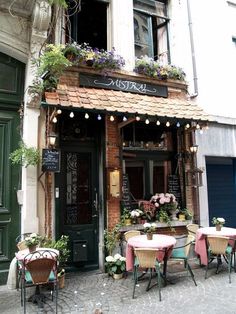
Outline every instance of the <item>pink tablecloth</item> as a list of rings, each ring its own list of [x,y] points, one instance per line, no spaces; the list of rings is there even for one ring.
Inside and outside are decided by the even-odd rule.
[[[126,250],[126,269],[129,271],[133,269],[134,260],[133,249],[134,247],[141,248],[153,248],[157,249],[157,254],[160,261],[164,259],[165,253],[162,249],[167,249],[167,254],[170,254],[174,245],[176,244],[176,240],[174,237],[165,235],[158,234],[154,234],[153,236],[153,240],[147,240],[147,236],[145,235],[141,235],[133,237],[128,240],[128,242]],[[158,253],[158,249],[160,250]]]
[[[232,228],[224,227],[222,227],[221,231],[216,231],[216,228],[214,227],[205,227],[197,230],[196,234],[196,238],[195,251],[200,257],[201,261],[201,264],[206,265],[207,265],[207,257],[206,244],[205,239],[207,235],[211,235],[226,236],[230,238],[236,239],[236,229]]]

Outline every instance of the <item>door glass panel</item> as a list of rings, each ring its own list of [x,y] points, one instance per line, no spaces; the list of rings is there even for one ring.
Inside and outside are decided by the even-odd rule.
[[[144,195],[144,170],[144,166],[142,162],[131,163],[127,162],[126,169],[126,174],[128,175],[130,187],[130,191],[135,199],[143,199]]]
[[[86,153],[75,153],[69,152],[66,156],[66,199],[65,220],[65,224],[70,225],[84,224],[88,224],[92,223],[92,213],[91,190],[91,171],[90,173],[91,158],[90,154]]]

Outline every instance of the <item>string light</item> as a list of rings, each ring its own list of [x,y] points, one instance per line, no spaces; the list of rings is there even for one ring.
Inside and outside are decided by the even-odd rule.
[[[146,124],[148,125],[150,122],[148,118],[146,118],[145,123]]]
[[[89,114],[87,113],[85,113],[85,119],[89,119]]]
[[[189,129],[190,128],[190,124],[188,122],[185,127],[187,128],[185,129]]]
[[[156,123],[157,126],[161,126],[159,125],[161,124],[159,120],[157,120]]]
[[[57,118],[58,117],[54,116],[52,121],[53,123],[57,123]]]
[[[200,129],[200,126],[197,122],[196,127],[196,129]]]
[[[123,118],[124,123],[126,120],[127,122],[127,117],[125,115]]]
[[[140,117],[138,116],[136,116],[136,121],[140,121]]]
[[[180,128],[178,127],[180,127],[180,122],[177,122],[176,127]]]
[[[170,122],[168,120],[166,123],[166,127],[169,127],[170,126]]]
[[[110,117],[110,121],[113,122],[114,120],[114,116],[112,114]]]
[[[74,114],[73,111],[69,113],[71,114],[70,115],[69,114],[70,118],[74,118]]]
[[[61,109],[57,109],[57,114],[61,114],[62,112],[62,110]]]
[[[101,121],[99,120],[102,120],[102,118],[100,114],[98,114],[97,119],[97,120]]]

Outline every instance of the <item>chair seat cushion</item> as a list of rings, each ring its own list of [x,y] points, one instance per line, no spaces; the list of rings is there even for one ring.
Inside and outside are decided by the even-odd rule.
[[[185,259],[186,258],[185,253],[185,252],[184,248],[176,248],[175,250],[174,248],[171,254],[171,258],[176,258],[177,260],[177,258],[181,259]]]

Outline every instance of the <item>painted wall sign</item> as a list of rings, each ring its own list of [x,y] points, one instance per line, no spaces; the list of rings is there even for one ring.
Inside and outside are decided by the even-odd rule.
[[[87,87],[92,87],[108,89],[135,93],[163,97],[167,97],[168,95],[168,91],[167,86],[163,86],[159,85],[146,83],[138,81],[124,80],[120,78],[110,77],[108,76],[92,75],[81,73],[80,74],[80,86]]]

